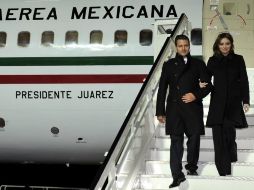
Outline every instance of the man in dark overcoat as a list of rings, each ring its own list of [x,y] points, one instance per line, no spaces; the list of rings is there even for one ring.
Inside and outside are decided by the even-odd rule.
[[[197,169],[197,163],[199,158],[200,140],[200,135],[204,134],[203,111],[202,99],[211,92],[211,84],[205,63],[203,61],[193,58],[190,54],[190,42],[188,37],[184,35],[178,35],[175,39],[175,43],[177,52],[176,56],[164,63],[162,70],[157,98],[156,115],[159,122],[166,123],[166,134],[170,136],[171,140],[170,155],[170,166],[173,179],[173,183],[168,188],[179,186],[181,182],[185,181],[185,177],[182,171],[182,165],[184,134],[188,137],[187,146],[187,165],[185,166],[188,175],[198,175],[196,171]],[[200,88],[199,81],[208,83],[204,88]],[[166,102],[166,95],[169,88],[169,91]],[[166,103],[166,110],[165,107],[165,101]]]

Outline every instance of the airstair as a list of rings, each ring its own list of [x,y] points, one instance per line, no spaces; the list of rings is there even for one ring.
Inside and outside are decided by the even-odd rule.
[[[164,45],[157,54],[157,58],[137,97],[124,122],[105,160],[104,164],[91,189],[100,190],[137,190],[142,189],[149,190],[156,189],[160,190],[167,189],[172,180],[169,164],[170,146],[170,137],[165,135],[165,127],[156,120],[155,113],[156,96],[161,69],[164,62],[168,59],[175,56],[174,38],[179,34],[184,34],[189,35],[189,25],[187,17],[183,13],[179,20],[167,20],[167,26],[174,26],[173,30],[167,30],[162,23],[166,21],[158,21],[155,25],[155,32],[159,39],[165,41]],[[199,167],[198,172],[200,176],[186,176],[187,180],[174,189],[193,190],[202,190],[227,189],[236,190],[241,189],[248,190],[252,190],[254,186],[254,109],[252,106],[250,110],[246,115],[249,125],[248,129],[237,130],[238,158],[238,162],[233,163],[233,170],[232,176],[222,177],[218,175],[214,162],[214,154],[211,128],[206,128],[206,135],[201,137],[201,143]],[[248,69],[251,94],[251,105],[253,105],[254,69]],[[203,100],[204,106],[204,122],[206,119],[209,103],[209,95]],[[186,144],[183,161],[186,162]]]

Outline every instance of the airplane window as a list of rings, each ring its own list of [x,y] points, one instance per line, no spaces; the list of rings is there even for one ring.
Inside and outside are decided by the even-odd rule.
[[[200,28],[195,28],[191,30],[191,44],[194,45],[202,45],[202,29]]]
[[[5,47],[6,43],[7,36],[6,32],[0,32],[0,47]]]
[[[103,35],[102,31],[94,30],[95,31],[91,31],[90,36],[90,44],[102,44],[102,41]]]
[[[127,31],[123,30],[119,30],[115,32],[115,34],[114,43],[118,45],[125,45],[127,42]]]
[[[78,44],[78,32],[76,31],[68,31],[67,33],[66,31],[65,44],[67,45]]]
[[[224,3],[223,6],[223,14],[226,15],[235,15],[236,13],[236,8],[235,3]]]
[[[41,44],[44,46],[49,46],[53,44],[54,44],[54,32],[52,31],[45,31],[42,33]]]
[[[27,47],[30,43],[30,32],[26,31],[22,31],[24,32],[20,32],[18,35],[18,46],[25,47]]]
[[[141,30],[140,35],[140,44],[143,46],[150,46],[152,43],[152,38],[153,34],[151,30]]]

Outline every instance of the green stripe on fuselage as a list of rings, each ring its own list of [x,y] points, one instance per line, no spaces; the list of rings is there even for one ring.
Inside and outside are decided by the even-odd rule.
[[[64,65],[62,66],[89,65],[152,65],[153,63],[153,57],[151,56],[126,56],[122,57],[118,56],[112,57],[114,56],[110,57],[26,57],[4,58],[0,58],[0,66],[60,66]]]
[[[4,57],[5,58],[0,58],[0,66],[65,66],[86,65],[152,65],[153,63],[153,57],[151,56],[113,56],[111,57],[19,57],[11,58],[13,57],[8,58]],[[194,56],[201,59],[202,59],[202,56]]]

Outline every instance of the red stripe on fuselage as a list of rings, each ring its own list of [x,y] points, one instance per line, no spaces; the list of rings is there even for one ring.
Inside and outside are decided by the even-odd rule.
[[[94,75],[77,75],[73,74],[75,75],[0,75],[0,84],[53,84],[74,83],[143,83],[147,75],[143,74],[106,74],[100,75],[102,74]]]

